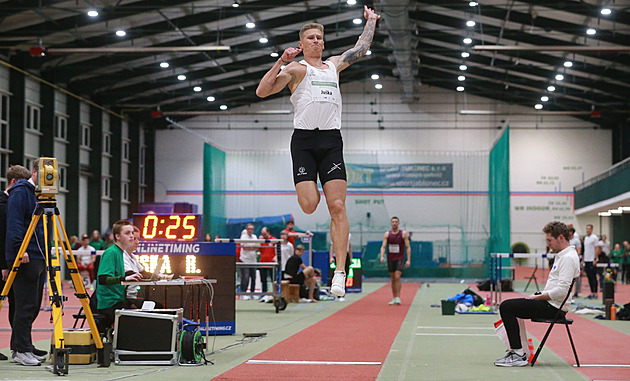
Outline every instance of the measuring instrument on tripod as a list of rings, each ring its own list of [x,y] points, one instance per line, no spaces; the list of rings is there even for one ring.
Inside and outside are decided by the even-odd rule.
[[[52,343],[53,373],[60,375],[68,374],[69,355],[70,349],[64,346],[63,328],[62,324],[63,304],[68,298],[62,295],[60,275],[61,271],[59,253],[63,253],[75,290],[75,294],[81,303],[90,328],[91,333],[99,353],[99,364],[107,364],[105,357],[110,356],[105,351],[95,320],[90,307],[87,292],[80,276],[67,234],[61,219],[55,196],[58,192],[58,181],[57,162],[55,158],[42,157],[38,159],[39,167],[35,192],[38,200],[36,207],[18,253],[14,261],[6,283],[0,295],[0,311],[17,273],[40,218],[43,222],[46,266],[48,277],[49,300],[52,307],[52,319],[54,327],[54,342]],[[48,225],[49,217],[52,221],[54,244],[55,251],[49,250]]]

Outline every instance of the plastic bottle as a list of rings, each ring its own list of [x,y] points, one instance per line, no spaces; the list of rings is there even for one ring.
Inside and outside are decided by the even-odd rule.
[[[488,306],[492,305],[491,304],[491,295],[489,294],[487,294],[486,297],[485,305]]]
[[[615,305],[613,304],[611,307],[610,316],[610,320],[616,320],[616,315],[617,309]]]

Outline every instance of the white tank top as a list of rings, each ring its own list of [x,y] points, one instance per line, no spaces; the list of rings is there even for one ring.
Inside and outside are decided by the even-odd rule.
[[[295,91],[289,98],[294,106],[294,129],[313,130],[317,128],[324,130],[341,129],[341,117],[342,103],[338,80],[338,74],[334,64],[328,60],[323,62],[329,67],[326,69],[319,69],[310,65],[304,60],[298,62],[307,67],[305,76]]]

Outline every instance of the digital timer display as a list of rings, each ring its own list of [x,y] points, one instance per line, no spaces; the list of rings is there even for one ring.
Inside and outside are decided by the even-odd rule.
[[[188,241],[197,240],[199,236],[200,215],[196,214],[134,214],[134,223],[140,230],[140,235],[141,239],[152,240],[171,240]]]

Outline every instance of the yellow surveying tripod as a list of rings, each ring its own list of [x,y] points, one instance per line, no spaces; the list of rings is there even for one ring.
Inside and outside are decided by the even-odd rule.
[[[38,202],[30,223],[5,285],[0,296],[0,311],[16,276],[27,248],[40,218],[44,215],[43,222],[45,248],[46,268],[48,273],[49,299],[52,306],[52,319],[54,326],[54,345],[52,353],[54,359],[53,364],[53,373],[63,375],[68,373],[68,360],[70,349],[64,347],[63,328],[62,324],[63,302],[68,299],[62,295],[61,280],[57,275],[61,270],[58,252],[60,247],[64,255],[76,293],[75,294],[80,301],[89,324],[93,339],[99,351],[99,364],[104,356],[109,356],[109,354],[103,354],[103,344],[90,307],[87,293],[77,267],[64,226],[61,220],[55,197],[57,190],[57,163],[55,158],[39,158],[39,166],[38,183],[36,190]],[[48,226],[48,218],[52,219],[55,252],[49,251]],[[60,233],[63,233],[63,241]]]

